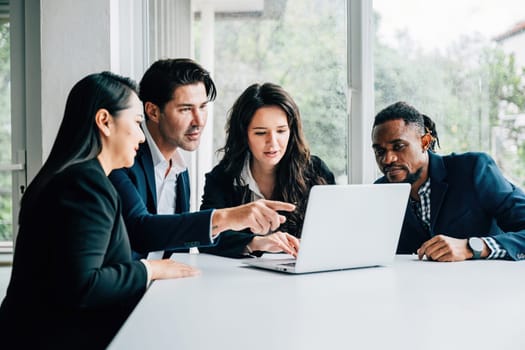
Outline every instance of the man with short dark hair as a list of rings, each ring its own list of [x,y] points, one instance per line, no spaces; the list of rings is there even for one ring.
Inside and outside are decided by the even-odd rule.
[[[190,189],[188,171],[180,150],[193,151],[198,147],[201,135],[207,120],[207,104],[216,98],[216,88],[208,72],[191,59],[165,59],[155,62],[145,73],[139,85],[139,96],[144,105],[145,122],[142,126],[146,139],[137,152],[134,165],[130,168],[115,170],[110,175],[110,179],[119,193],[122,203],[122,210],[135,258],[143,258],[150,252],[213,245],[221,232],[228,230],[239,231],[249,227],[253,233],[265,234],[278,228],[285,219],[277,210],[294,211],[295,205],[282,202],[263,200],[231,208],[206,210],[190,213],[189,208]],[[274,243],[273,249],[296,255],[298,248],[285,241]],[[254,236],[246,233],[241,237],[232,237],[236,239],[242,239],[248,244]],[[228,245],[223,244],[218,252],[228,255],[225,251]]]
[[[517,260],[525,259],[525,192],[506,180],[491,157],[486,154],[473,152],[440,156],[432,151],[436,133],[429,117],[425,117],[413,107],[404,102],[397,102],[387,107],[376,115],[372,132],[373,148],[377,164],[384,176],[375,183],[394,183],[405,182],[410,183],[412,187],[403,225],[397,252],[401,254],[417,253],[421,260],[425,255],[429,260],[444,261],[457,261],[482,258],[491,259],[503,258]]]

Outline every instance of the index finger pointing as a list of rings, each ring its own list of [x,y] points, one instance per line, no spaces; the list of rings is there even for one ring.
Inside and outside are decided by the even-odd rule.
[[[284,202],[280,201],[266,200],[264,202],[266,206],[274,210],[288,211],[289,212],[294,211],[296,207],[294,204]]]

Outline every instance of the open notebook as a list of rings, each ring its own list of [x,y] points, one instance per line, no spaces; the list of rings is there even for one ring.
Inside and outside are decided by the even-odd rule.
[[[391,264],[394,258],[404,217],[410,190],[410,184],[368,184],[366,185],[324,185],[312,187],[307,205],[302,233],[300,250],[296,259],[269,259],[261,258],[245,260],[243,263],[251,266],[291,273],[306,273]]]

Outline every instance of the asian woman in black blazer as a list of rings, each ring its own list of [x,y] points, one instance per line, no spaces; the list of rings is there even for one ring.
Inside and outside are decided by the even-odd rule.
[[[143,294],[150,280],[155,279],[189,276],[199,273],[194,268],[169,260],[133,261],[125,226],[122,219],[119,198],[107,176],[113,169],[131,166],[140,142],[145,140],[139,125],[143,118],[143,110],[133,81],[108,72],[88,75],[76,84],[69,94],[62,123],[49,157],[28,188],[22,199],[12,273],[6,296],[0,308],[0,330],[2,334],[2,348],[102,349],[106,347]]]

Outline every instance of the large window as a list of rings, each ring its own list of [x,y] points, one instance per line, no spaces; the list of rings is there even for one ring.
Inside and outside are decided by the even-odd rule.
[[[405,100],[432,118],[436,123],[441,142],[441,153],[472,151],[483,151],[492,155],[507,177],[516,184],[525,188],[525,2],[516,0],[462,1],[374,0],[375,20],[375,102],[376,112],[395,101]]]
[[[305,132],[313,154],[320,156],[329,166],[336,175],[338,182],[347,183],[347,146],[347,70],[346,47],[347,29],[345,0],[263,0],[257,1],[194,1],[194,31],[196,59],[213,70],[213,76],[218,88],[218,98],[214,105],[213,117],[207,125],[213,128],[213,152],[224,146],[226,116],[235,99],[250,85],[256,82],[272,82],[283,86],[292,96],[300,108]]]
[[[0,211],[0,253],[5,251],[10,252],[12,248],[13,239],[17,229],[16,221],[18,214],[21,195],[26,185],[26,157],[25,116],[27,112],[26,96],[27,86],[31,89],[37,89],[25,83],[25,56],[27,49],[23,28],[29,24],[23,21],[24,11],[24,3],[17,1],[0,0],[0,150]]]
[[[11,117],[10,94],[10,31],[9,18],[6,6],[0,13],[0,148],[2,151],[0,153],[0,242],[8,242],[12,241],[13,229],[12,192],[12,175],[10,167],[11,161]]]

